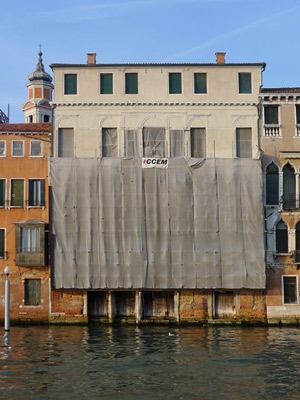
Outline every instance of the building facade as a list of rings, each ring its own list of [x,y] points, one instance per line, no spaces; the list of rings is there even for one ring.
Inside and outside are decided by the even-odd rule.
[[[261,91],[260,96],[261,100],[262,126],[261,142],[265,189],[264,197],[265,205],[267,258],[267,309],[268,323],[297,323],[300,317],[299,290],[298,282],[299,276],[300,225],[299,200],[300,120],[300,88],[266,88]]]
[[[11,307],[10,311],[11,319],[15,321],[48,321],[50,286],[50,275],[48,245],[49,217],[48,186],[48,160],[51,150],[51,123],[36,124],[0,124],[0,283],[1,287],[0,296],[0,316],[4,315],[4,283],[5,279],[4,268],[8,265],[10,269],[11,297]]]
[[[265,271],[263,227],[261,169],[260,164],[258,96],[262,84],[261,77],[265,64],[226,64],[225,53],[216,53],[217,63],[210,64],[96,64],[96,55],[89,52],[87,64],[52,64],[55,82],[52,158],[50,162],[50,174],[53,197],[53,263],[52,320],[75,319],[111,322],[115,319],[137,322],[162,321],[177,322],[225,319],[240,321],[265,321]]]

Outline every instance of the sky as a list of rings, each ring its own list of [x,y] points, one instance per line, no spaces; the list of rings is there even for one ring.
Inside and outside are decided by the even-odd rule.
[[[10,123],[24,123],[24,113],[20,110],[27,97],[28,75],[34,71],[38,60],[39,45],[41,45],[46,72],[51,73],[50,63],[86,63],[86,52],[96,52],[98,63],[164,62],[177,63],[215,63],[215,51],[226,51],[226,63],[245,63],[266,62],[267,66],[263,76],[263,87],[289,87],[300,86],[300,50],[299,46],[300,26],[300,0],[84,0],[56,0],[48,1],[0,0],[1,7],[0,42],[1,55],[0,70],[0,109],[6,113],[10,104]]]

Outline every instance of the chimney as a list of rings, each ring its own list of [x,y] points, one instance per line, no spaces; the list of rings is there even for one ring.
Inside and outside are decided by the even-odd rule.
[[[216,63],[219,64],[225,64],[225,58],[226,52],[217,52],[215,53],[216,57]]]
[[[96,53],[87,53],[87,64],[96,64]]]

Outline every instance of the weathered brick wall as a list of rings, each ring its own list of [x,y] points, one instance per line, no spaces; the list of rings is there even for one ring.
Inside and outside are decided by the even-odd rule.
[[[17,272],[12,272],[9,277],[10,283],[10,320],[37,321],[48,321],[49,293],[49,273],[42,269],[32,269],[24,270]],[[25,278],[34,279],[41,279],[41,303],[35,306],[31,305],[25,305]],[[0,277],[0,319],[4,318],[5,300],[5,276],[3,273]]]
[[[180,319],[183,320],[187,319],[188,320],[204,320],[208,319],[208,294],[203,291],[184,291],[180,293],[180,304],[179,308],[180,314]]]
[[[240,305],[239,318],[248,322],[266,322],[266,292],[261,290],[240,290]]]
[[[81,290],[69,290],[59,291],[51,290],[51,313],[61,313],[66,316],[70,316],[83,315],[83,304],[84,306],[83,291]]]

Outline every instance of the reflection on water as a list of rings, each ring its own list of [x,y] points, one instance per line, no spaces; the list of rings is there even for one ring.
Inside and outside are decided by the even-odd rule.
[[[111,327],[91,326],[87,327],[61,326],[49,327],[13,327],[8,335],[0,327],[0,399],[96,399],[101,398],[120,399],[281,399],[285,397],[289,399],[299,399],[300,365],[300,331],[296,328],[258,328],[204,327],[172,328],[170,336],[168,327]]]

